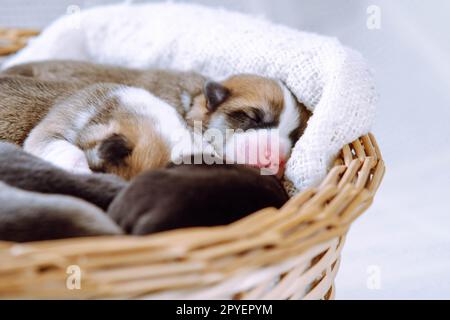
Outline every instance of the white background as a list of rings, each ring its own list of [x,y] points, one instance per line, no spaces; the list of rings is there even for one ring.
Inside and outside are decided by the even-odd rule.
[[[354,225],[348,235],[340,272],[337,278],[337,299],[450,298],[450,1],[388,0],[384,1],[346,0],[333,1],[315,0],[204,0],[199,2],[264,15],[270,19],[297,28],[337,37],[345,44],[361,51],[376,72],[377,83],[381,97],[377,121],[373,131],[378,139],[387,165],[387,174],[373,206]],[[16,26],[43,27],[56,17],[66,12],[68,6],[76,4],[83,8],[115,1],[19,0],[0,0],[0,26]],[[366,27],[367,9],[372,4],[381,8],[381,30],[370,30]],[[380,288],[376,290],[367,285],[373,271],[379,272]]]

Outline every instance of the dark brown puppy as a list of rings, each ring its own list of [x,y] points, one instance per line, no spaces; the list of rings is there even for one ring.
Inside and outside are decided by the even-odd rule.
[[[101,210],[97,207],[85,201],[73,197],[60,195],[46,194],[21,190],[0,182],[0,241],[25,242],[80,237],[110,235],[119,235],[123,233],[121,229]]]
[[[93,204],[102,209],[106,210],[115,196],[128,184],[116,176],[103,174],[81,175],[72,174],[64,170],[60,169],[45,161],[27,153],[15,145],[8,143],[0,142],[0,180],[9,185],[20,189],[42,193],[51,194],[67,195],[82,199]]]
[[[160,170],[150,171],[139,176],[133,180],[130,186],[122,191],[114,200],[108,210],[108,215],[124,229],[126,233],[141,235],[185,227],[224,225],[235,221],[263,208],[270,207],[280,208],[289,198],[278,179],[273,176],[261,176],[258,170],[246,166],[232,165],[182,165]]]

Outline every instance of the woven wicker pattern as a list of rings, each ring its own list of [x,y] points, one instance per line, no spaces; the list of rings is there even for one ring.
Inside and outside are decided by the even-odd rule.
[[[334,282],[346,233],[352,222],[369,207],[382,179],[385,168],[379,149],[373,136],[367,135],[344,147],[327,177],[319,187],[302,192],[293,198],[280,210],[266,209],[228,226],[177,230],[145,237],[96,238],[74,239],[23,244],[0,243],[0,298],[145,298],[164,299],[332,299],[335,293]],[[67,268],[71,264],[82,268],[81,290],[68,290],[66,286]]]
[[[37,35],[38,31],[30,29],[12,29],[10,28],[6,29],[0,28],[0,56],[5,56],[14,53],[24,47],[27,43],[30,38]]]

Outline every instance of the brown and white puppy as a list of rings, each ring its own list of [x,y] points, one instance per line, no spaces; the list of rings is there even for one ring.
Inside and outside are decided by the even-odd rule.
[[[281,82],[271,79],[248,74],[233,76],[221,82],[207,81],[204,88],[204,94],[194,98],[192,106],[186,117],[188,122],[191,126],[197,122],[203,122],[203,128],[207,130],[206,138],[213,136],[208,140],[214,147],[217,152],[232,163],[249,164],[261,168],[274,168],[275,172],[282,170],[292,148],[303,132],[310,115],[306,108],[301,104],[299,104],[290,92]]]
[[[142,89],[113,84],[94,84],[78,91],[63,101],[56,103],[46,116],[30,133],[24,144],[24,149],[49,161],[65,168],[79,173],[104,172],[116,174],[126,179],[130,179],[140,173],[149,169],[163,167],[177,156],[172,157],[171,150],[180,140],[189,138],[189,132],[179,115],[168,104]]]
[[[71,85],[81,87],[100,82],[116,83],[147,90],[171,105],[184,119],[191,131],[199,124],[200,129],[208,131],[203,137],[213,146],[219,158],[231,159],[232,162],[247,163],[262,167],[270,167],[275,163],[278,169],[288,157],[291,148],[305,128],[309,115],[304,106],[298,103],[284,85],[277,81],[254,75],[237,75],[220,82],[212,81],[194,73],[157,70],[138,70],[72,61],[48,61],[21,65],[4,71],[3,75],[12,75],[56,82],[69,81]],[[199,150],[188,150],[196,143],[177,143],[175,154],[194,153]],[[142,92],[129,90],[121,94],[122,98],[128,101],[134,100],[133,96],[142,97]],[[172,132],[178,132],[178,139],[184,127],[177,125],[170,128]],[[250,159],[248,153],[257,153],[256,158]],[[167,122],[163,125],[167,127],[172,124]],[[251,128],[252,132],[242,132]],[[273,140],[274,135],[277,139]]]
[[[91,171],[113,173],[128,179],[148,169],[163,167],[180,155],[172,155],[170,151],[176,143],[190,143],[190,134],[184,122],[174,108],[145,90],[116,84],[96,84],[83,87],[61,82],[54,82],[22,77],[0,77],[0,138],[9,141],[23,145],[25,150],[64,169],[77,173],[90,173]]]

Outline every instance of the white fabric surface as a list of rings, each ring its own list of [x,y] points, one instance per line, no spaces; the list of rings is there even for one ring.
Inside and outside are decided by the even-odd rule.
[[[365,62],[358,53],[342,46],[336,39],[298,31],[271,23],[262,19],[228,11],[186,4],[159,3],[129,6],[119,5],[100,7],[85,11],[77,16],[64,16],[51,25],[31,44],[6,63],[6,67],[23,62],[55,58],[80,59],[132,67],[154,67],[193,70],[214,78],[222,78],[234,73],[248,72],[281,79],[297,97],[302,102],[314,113],[303,136],[297,144],[287,165],[286,176],[295,186],[296,191],[315,185],[323,179],[332,160],[343,145],[368,132],[374,119],[376,98],[372,75]]]

